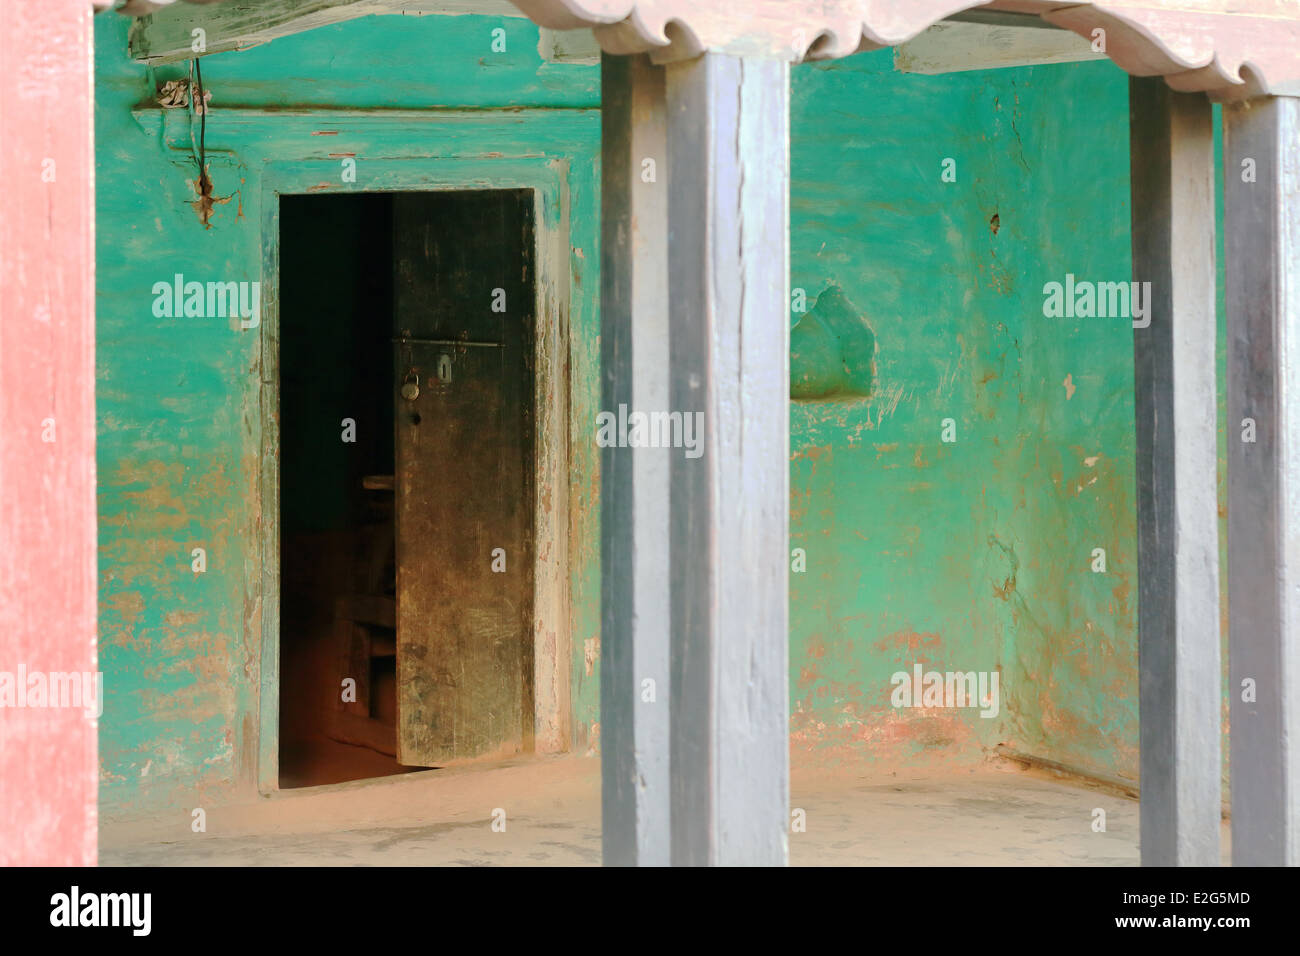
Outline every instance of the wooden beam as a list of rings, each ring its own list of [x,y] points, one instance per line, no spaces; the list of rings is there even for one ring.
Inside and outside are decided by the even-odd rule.
[[[1218,581],[1214,227],[1214,160],[1211,105],[1204,95],[1171,92],[1159,78],[1130,79],[1130,119],[1133,279],[1149,285],[1147,317],[1134,323],[1139,595],[1141,848],[1143,865],[1218,865],[1221,779],[1220,734],[1221,688]]]
[[[976,24],[984,26],[996,26],[1023,29],[1032,29],[1059,30],[1064,29],[1048,22],[1036,13],[977,9],[979,8],[951,14],[941,22]]]
[[[606,865],[666,865],[670,862],[669,799],[669,459],[672,449],[611,446],[602,448],[601,470],[602,586],[601,685],[603,857]],[[667,237],[667,156],[664,70],[641,57],[605,57],[602,66],[602,207],[601,336],[602,408],[617,417],[622,409],[641,412],[664,411],[670,408]]]
[[[0,33],[0,203],[0,497],[0,678],[9,685],[0,709],[0,866],[94,866],[97,853],[97,715],[84,699],[37,700],[26,691],[57,686],[91,693],[102,707],[96,684],[96,571],[93,131],[91,6],[83,0],[48,0],[9,18]]]
[[[129,33],[129,48],[132,58],[155,64],[187,60],[199,55],[251,48],[277,38],[369,15],[462,15],[473,14],[519,18],[522,12],[507,0],[228,0],[215,4],[177,3],[135,21]],[[195,29],[203,30],[201,50],[196,50]]]
[[[894,64],[899,72],[930,75],[954,72],[1105,59],[1105,54],[1093,52],[1089,41],[1073,32],[1053,27],[1037,17],[1016,17],[1004,14],[1002,19],[992,22],[981,20],[969,21],[959,14],[949,20],[933,25],[913,39],[895,47]]]
[[[1272,96],[1224,109],[1225,239],[1228,334],[1227,401],[1230,751],[1233,865],[1300,865],[1300,616],[1300,99]]]
[[[539,51],[543,59],[548,62],[591,65],[601,63],[602,52],[591,30],[579,30],[557,31],[541,27],[539,31]]]
[[[783,865],[787,862],[788,826],[788,365],[789,351],[788,284],[789,66],[781,60],[709,54],[668,66],[669,249],[672,410],[703,417],[703,442],[699,458],[676,450],[671,458],[672,792],[673,864]]]

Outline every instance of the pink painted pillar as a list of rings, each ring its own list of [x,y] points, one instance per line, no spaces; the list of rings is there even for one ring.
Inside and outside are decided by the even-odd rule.
[[[95,865],[97,858],[97,723],[80,691],[96,692],[96,534],[94,374],[94,221],[91,3],[87,0],[45,0],[7,11],[0,32],[0,865]]]

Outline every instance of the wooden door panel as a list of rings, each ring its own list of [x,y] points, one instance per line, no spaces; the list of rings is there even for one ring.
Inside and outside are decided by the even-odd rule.
[[[530,750],[532,733],[532,425],[531,354],[533,306],[530,204],[525,193],[406,194],[395,198],[396,421],[398,761],[406,765],[435,766],[457,759]],[[504,290],[505,312],[492,311],[495,289]]]

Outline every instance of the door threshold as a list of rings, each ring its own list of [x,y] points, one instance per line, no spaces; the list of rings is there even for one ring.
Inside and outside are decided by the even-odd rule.
[[[496,770],[500,770],[530,765],[539,760],[565,758],[568,754],[538,754],[528,753],[505,758],[494,756],[458,760],[439,767],[335,783],[279,789],[258,794],[262,800],[283,800],[298,797],[350,791],[379,786],[399,786],[405,783],[418,784],[435,778],[444,779]]]

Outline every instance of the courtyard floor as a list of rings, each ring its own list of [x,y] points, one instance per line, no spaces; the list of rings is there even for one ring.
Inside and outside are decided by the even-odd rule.
[[[104,865],[184,866],[453,865],[598,865],[600,861],[600,767],[598,758],[567,756],[419,772],[393,777],[288,791],[246,805],[206,808],[206,832],[191,832],[192,807],[101,823],[100,862]],[[1124,866],[1138,865],[1138,802],[1082,782],[996,760],[972,770],[903,772],[796,769],[792,775],[792,807],[805,811],[806,831],[790,835],[791,865],[1009,865]],[[1105,811],[1105,832],[1094,831],[1097,808]],[[496,810],[504,810],[505,831],[492,827]],[[1224,860],[1229,859],[1227,822],[1223,834]]]

